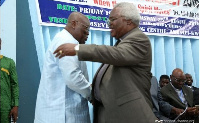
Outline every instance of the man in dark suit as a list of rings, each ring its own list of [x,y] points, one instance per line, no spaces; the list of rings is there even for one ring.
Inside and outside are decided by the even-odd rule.
[[[190,88],[191,88],[191,89],[193,92],[193,98],[195,105],[199,105],[199,88],[198,88],[194,86],[192,86],[193,80],[192,76],[190,74],[186,73],[185,76],[186,76],[186,80],[187,80],[185,84]]]
[[[174,120],[169,118],[171,113],[175,113],[178,114],[183,112],[183,109],[180,109],[173,106],[168,103],[169,102],[164,101],[160,91],[160,86],[159,88],[158,83],[156,77],[153,76],[151,79],[151,87],[150,91],[153,104],[153,111],[157,118],[164,123],[166,122],[167,123],[174,123]],[[163,75],[166,76],[168,75]]]
[[[79,60],[88,61],[99,62],[103,63],[100,68],[97,72],[94,78],[93,83],[93,90],[92,90],[94,110],[94,123],[151,123],[155,122],[156,118],[152,111],[152,102],[150,94],[150,90],[151,82],[150,84],[151,74],[152,54],[151,45],[149,39],[139,28],[140,16],[138,11],[134,5],[126,2],[123,2],[116,5],[111,12],[109,17],[108,24],[111,30],[111,35],[117,39],[118,41],[115,46],[97,45],[87,45],[65,44],[60,46],[55,52],[60,58],[67,55],[72,56],[77,54]]]
[[[170,83],[162,88],[161,91],[162,96],[165,101],[166,101],[171,105],[177,108],[185,110],[187,106],[188,107],[186,111],[185,117],[188,119],[192,119],[194,115],[197,115],[196,108],[192,106],[194,106],[193,99],[193,94],[191,90],[191,89],[184,85],[185,81],[186,83],[186,79],[185,75],[181,69],[177,68],[173,70],[172,75],[170,75],[171,83]],[[175,112],[170,114],[170,118],[172,119],[176,118],[178,114]]]

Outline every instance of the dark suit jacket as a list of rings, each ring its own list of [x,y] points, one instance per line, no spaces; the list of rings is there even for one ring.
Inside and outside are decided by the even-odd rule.
[[[199,105],[199,88],[192,86],[193,90],[193,97],[194,103],[195,105]]]
[[[183,103],[182,102],[179,97],[177,93],[174,89],[170,83],[169,84],[165,86],[161,89],[161,93],[164,100],[168,102],[173,106],[177,108],[184,109],[186,108],[186,105]],[[194,106],[193,101],[193,94],[192,90],[188,87],[184,85],[182,88],[182,90],[184,94],[184,96],[188,104],[188,107],[190,107]],[[173,114],[171,114],[171,118],[175,118],[176,116]]]
[[[79,50],[78,55],[79,60],[88,61],[98,62],[110,64],[110,65],[104,75],[100,84],[100,92],[102,103],[106,111],[103,112],[106,123],[154,123],[156,118],[152,111],[152,102],[150,94],[150,86],[152,57],[151,47],[150,42],[147,36],[137,28],[134,28],[117,46],[95,45],[81,45]],[[94,97],[94,123],[98,123],[98,118],[97,120],[98,112],[98,106],[100,105]],[[95,84],[96,74],[93,81],[93,89]],[[94,95],[94,89],[91,94]]]

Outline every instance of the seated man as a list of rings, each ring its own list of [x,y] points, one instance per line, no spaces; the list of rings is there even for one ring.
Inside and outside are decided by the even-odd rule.
[[[159,84],[161,88],[168,84],[170,81],[170,79],[168,75],[161,75],[160,77]]]
[[[167,102],[164,101],[160,92],[160,86],[159,88],[158,83],[156,77],[153,76],[151,79],[151,86],[150,91],[152,99],[153,107],[153,111],[156,116],[159,120],[162,120],[167,122],[170,123],[170,121],[174,122],[168,118],[170,115],[170,113],[177,113],[177,114],[182,112],[184,110],[182,109],[176,108],[171,105]]]
[[[193,93],[193,97],[194,103],[195,105],[199,105],[199,88],[192,86],[193,80],[192,76],[190,74],[186,73],[185,76],[186,76],[186,80],[187,80],[185,84],[190,88],[192,89]]]
[[[185,116],[180,118],[184,119],[193,120],[196,118],[193,116],[198,116],[198,114],[197,110],[194,106],[193,99],[193,94],[191,90],[191,89],[186,86],[184,86],[185,81],[186,83],[186,79],[185,75],[181,69],[177,68],[173,70],[172,75],[170,75],[171,82],[167,85],[162,88],[161,91],[162,96],[164,101],[166,101],[171,105],[177,108],[183,109],[183,110],[187,108],[185,107],[188,107],[185,114],[183,115]],[[176,113],[170,113],[170,117],[171,119],[175,119],[179,114],[175,112]]]

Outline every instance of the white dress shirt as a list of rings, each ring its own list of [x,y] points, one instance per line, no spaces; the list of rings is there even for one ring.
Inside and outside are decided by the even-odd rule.
[[[183,104],[187,105],[187,102],[184,96],[184,94],[182,90],[183,89],[178,89],[173,86],[171,82],[170,83],[175,91],[176,91],[177,94],[182,103],[185,103]]]
[[[60,59],[56,57],[53,53],[59,46],[65,43],[73,43],[78,44],[78,41],[66,30],[64,29],[56,35],[50,45],[46,52],[46,57],[45,59],[39,87],[38,92],[36,104],[35,117],[34,123],[90,123],[89,111],[88,107],[88,103],[87,99],[90,97],[91,91],[90,83],[88,81],[88,76],[86,64],[84,61],[79,61],[77,56],[66,56]]]

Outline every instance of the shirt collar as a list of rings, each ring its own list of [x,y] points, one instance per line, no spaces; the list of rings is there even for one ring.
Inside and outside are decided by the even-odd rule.
[[[132,33],[135,28],[134,28],[128,32],[123,36],[119,39],[122,40],[131,33]]]
[[[63,31],[66,35],[70,36],[69,35],[71,36],[67,38],[72,40],[72,38],[74,42],[73,43],[77,42],[75,43],[78,44],[79,44],[79,41],[74,38],[70,32],[69,34],[69,31],[65,29],[63,29]]]
[[[171,82],[170,83],[171,85],[176,92],[179,91],[183,90],[182,89],[178,89],[173,86]]]

